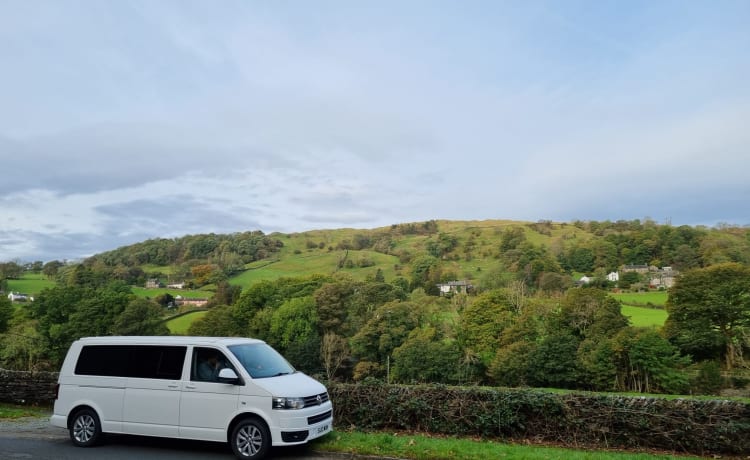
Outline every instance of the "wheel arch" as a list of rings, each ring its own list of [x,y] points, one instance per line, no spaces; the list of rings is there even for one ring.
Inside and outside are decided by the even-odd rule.
[[[70,410],[67,417],[66,424],[69,430],[73,421],[78,413],[83,410],[92,410],[99,420],[100,425],[101,423],[101,417],[99,413],[96,408],[91,405],[87,404],[79,404]]]
[[[226,438],[227,442],[231,443],[231,437],[234,430],[237,425],[242,421],[248,419],[256,419],[263,423],[268,431],[269,435],[272,437],[270,425],[266,419],[261,415],[255,412],[244,412],[236,415],[230,422],[227,428],[226,433]]]

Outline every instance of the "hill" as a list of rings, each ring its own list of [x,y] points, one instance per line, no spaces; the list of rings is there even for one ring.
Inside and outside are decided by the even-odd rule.
[[[337,229],[266,235],[259,231],[225,235],[191,235],[176,239],[153,239],[96,255],[84,261],[85,265],[136,285],[143,285],[148,278],[158,278],[165,282],[180,281],[195,289],[214,290],[217,282],[226,281],[233,285],[247,287],[261,280],[272,280],[284,277],[347,272],[357,281],[380,276],[388,280],[401,277],[413,283],[416,277],[423,276],[421,284],[453,280],[466,280],[474,285],[492,284],[492,277],[519,277],[534,289],[549,284],[572,283],[583,275],[596,276],[601,281],[606,274],[628,264],[671,267],[678,271],[725,261],[750,263],[750,229],[726,226],[718,228],[661,225],[648,220],[554,223],[549,221],[529,222],[504,220],[460,221],[434,220],[425,222],[400,224],[372,229]],[[640,289],[649,283],[646,276],[630,280]],[[429,267],[426,277],[419,267]]]

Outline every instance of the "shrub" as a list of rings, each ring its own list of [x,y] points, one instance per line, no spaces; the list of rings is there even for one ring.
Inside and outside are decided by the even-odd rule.
[[[453,435],[472,436],[521,442],[527,440],[579,447],[665,449],[703,455],[713,453],[750,455],[750,404],[720,400],[695,400],[579,394],[559,394],[528,389],[502,389],[467,387],[390,385],[375,382],[370,384],[336,384],[329,387],[338,425],[363,430],[401,430]]]

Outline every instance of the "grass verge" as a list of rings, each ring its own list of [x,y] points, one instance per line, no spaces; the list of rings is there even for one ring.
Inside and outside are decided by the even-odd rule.
[[[421,460],[478,460],[506,458],[517,460],[547,460],[554,459],[577,460],[615,460],[694,459],[698,457],[681,456],[665,453],[632,452],[574,449],[542,446],[510,444],[493,441],[446,437],[435,437],[419,434],[383,433],[370,433],[342,431],[336,431],[312,442],[311,447],[316,450],[321,451],[395,458]]]
[[[0,420],[10,420],[28,417],[48,417],[50,413],[51,409],[47,407],[27,406],[22,406],[4,403],[0,403]]]

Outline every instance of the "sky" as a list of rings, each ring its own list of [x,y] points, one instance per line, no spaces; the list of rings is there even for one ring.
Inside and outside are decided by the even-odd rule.
[[[372,228],[433,219],[551,221],[645,219],[676,225],[750,225],[750,1],[630,0],[305,1],[67,0],[0,0],[0,261],[74,260],[148,239],[257,230],[286,233],[335,228]]]

